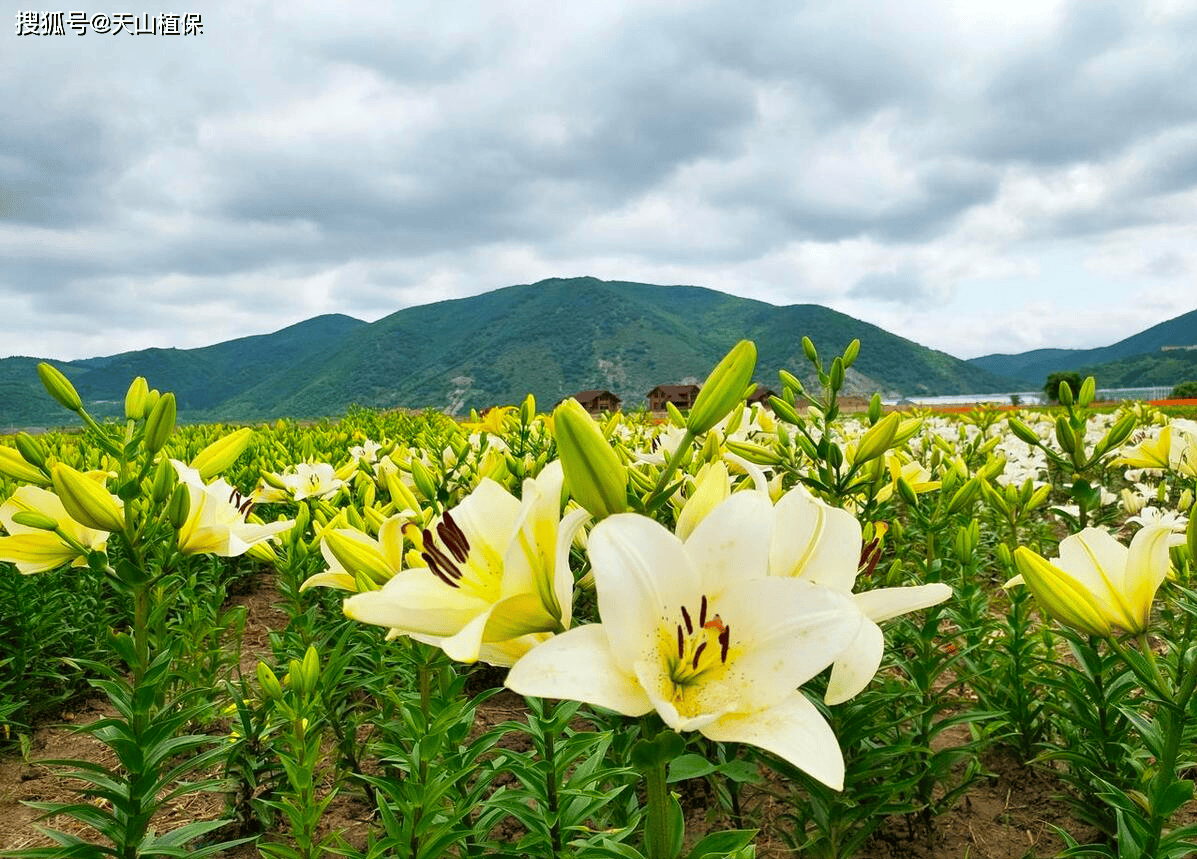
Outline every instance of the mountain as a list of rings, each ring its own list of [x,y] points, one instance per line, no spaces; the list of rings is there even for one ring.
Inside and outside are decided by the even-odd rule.
[[[1197,381],[1197,350],[1183,350],[1143,354],[1095,365],[1081,367],[1078,371],[1082,377],[1093,375],[1099,388],[1172,387],[1184,381]]]
[[[806,377],[809,367],[801,352],[801,336],[809,335],[823,355],[837,355],[853,337],[862,340],[860,356],[847,375],[855,393],[883,391],[908,395],[1010,391],[1010,380],[819,305],[776,306],[694,286],[665,286],[575,278],[502,288],[482,295],[407,308],[370,324],[342,316],[318,317],[278,332],[190,350],[146,350],[102,358],[55,363],[74,382],[89,405],[98,400],[116,414],[131,377],[144,374],[154,388],[176,391],[182,417],[193,420],[254,420],[277,416],[314,417],[341,413],[351,404],[380,407],[432,407],[457,412],[498,403],[517,402],[531,391],[543,408],[582,389],[610,389],[631,409],[643,404],[646,392],[658,384],[702,378],[736,341],[748,337],[758,345],[757,379],[776,388],[779,368]],[[0,360],[0,387],[23,397],[37,385],[32,358]],[[0,396],[0,425],[29,424],[29,409]]]
[[[100,418],[123,414],[123,399],[133,377],[144,375],[153,387],[175,393],[180,414],[196,419],[223,417],[222,404],[265,376],[272,376],[306,358],[323,356],[339,348],[348,335],[368,325],[364,322],[341,314],[317,316],[267,335],[250,336],[195,349],[154,348],[67,362],[51,362],[68,376],[93,414]],[[36,373],[37,358],[16,357],[0,359],[0,426],[62,425],[70,416],[47,396]]]
[[[1052,372],[1087,369],[1137,356],[1153,355],[1153,360],[1138,363],[1138,376],[1122,367],[1109,373],[1094,373],[1099,386],[1112,387],[1129,387],[1158,384],[1173,384],[1184,379],[1168,377],[1170,361],[1186,352],[1160,352],[1164,346],[1187,346],[1197,344],[1197,309],[1145,330],[1109,346],[1086,350],[1040,349],[1018,354],[995,354],[969,359],[968,363],[992,373],[1017,379],[1021,384],[1038,390]],[[1147,381],[1149,377],[1166,379],[1159,382]]]

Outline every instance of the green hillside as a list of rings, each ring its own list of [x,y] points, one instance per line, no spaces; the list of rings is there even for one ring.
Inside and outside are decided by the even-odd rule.
[[[544,405],[586,388],[608,388],[634,408],[654,385],[702,377],[737,339],[755,339],[760,354],[757,377],[773,384],[778,369],[806,372],[799,342],[805,333],[827,354],[840,350],[855,336],[862,340],[861,356],[855,367],[869,391],[880,389],[908,394],[1005,390],[1010,382],[830,309],[814,305],[779,307],[698,287],[650,285],[577,278],[504,288],[478,296],[405,309],[370,325],[328,361],[305,361],[279,379],[264,381],[227,404],[238,417],[262,414],[317,414],[340,410],[352,402],[379,407],[432,405],[457,411],[518,400],[529,391]]]
[[[277,332],[190,350],[156,349],[57,364],[100,413],[117,414],[130,378],[143,374],[155,388],[177,392],[182,418],[194,420],[253,420],[278,416],[315,417],[340,413],[352,404],[381,407],[440,408],[459,413],[474,407],[516,402],[530,391],[544,407],[585,388],[606,388],[623,398],[626,408],[639,406],[654,385],[702,378],[738,339],[754,339],[759,351],[757,379],[775,386],[779,368],[804,376],[808,366],[801,353],[801,336],[809,335],[823,354],[835,354],[856,337],[863,347],[848,379],[859,393],[944,394],[1010,390],[1011,381],[820,305],[775,306],[698,287],[652,285],[573,278],[503,288],[477,296],[408,308],[370,324],[342,316],[321,316]],[[32,358],[0,360],[0,427],[64,422],[65,414],[40,393]]]
[[[1108,388],[1174,386],[1182,381],[1197,380],[1197,350],[1160,352],[1134,356],[1091,366],[1082,367],[1079,371],[1082,377],[1092,375],[1099,387]]]
[[[68,362],[51,361],[68,376],[93,414],[102,417],[123,414],[123,397],[133,377],[145,376],[152,387],[175,392],[181,414],[194,419],[221,417],[224,403],[264,377],[270,377],[310,356],[322,356],[339,347],[347,335],[368,325],[363,321],[337,314],[314,317],[270,334],[250,336],[195,349],[148,349]],[[62,425],[78,421],[46,396],[35,371],[39,359],[18,357],[0,360],[0,427]]]
[[[1185,346],[1197,344],[1197,309],[1145,330],[1109,346],[1086,350],[1043,349],[1017,354],[995,354],[969,359],[968,363],[990,372],[1019,380],[1022,385],[1040,388],[1049,374],[1056,371],[1079,370],[1142,355],[1155,355],[1160,357],[1160,362],[1148,362],[1142,365],[1142,370],[1146,375],[1140,378],[1122,368],[1113,373],[1132,380],[1123,385],[1098,379],[1099,385],[1110,387],[1130,387],[1159,384],[1174,384],[1169,380],[1158,382],[1148,381],[1146,377],[1157,371],[1148,369],[1158,367],[1159,372],[1164,372],[1170,357],[1182,353],[1161,353],[1161,348],[1167,346]]]

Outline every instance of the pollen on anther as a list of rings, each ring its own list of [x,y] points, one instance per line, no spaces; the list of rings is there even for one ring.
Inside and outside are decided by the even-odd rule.
[[[681,625],[677,625],[678,658],[682,659],[684,655],[684,636]]]
[[[699,644],[695,651],[692,661],[692,667],[697,671],[700,657],[708,643],[704,641]]]
[[[687,634],[693,634],[693,625],[689,614],[685,606],[681,606],[681,612],[686,628]],[[680,627],[679,629],[679,635],[680,633]]]

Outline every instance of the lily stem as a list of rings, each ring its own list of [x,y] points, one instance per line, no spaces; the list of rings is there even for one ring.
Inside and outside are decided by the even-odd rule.
[[[647,797],[646,844],[647,859],[672,859],[669,852],[670,840],[667,821],[668,805],[668,797],[666,781],[666,761],[659,760],[645,770]]]

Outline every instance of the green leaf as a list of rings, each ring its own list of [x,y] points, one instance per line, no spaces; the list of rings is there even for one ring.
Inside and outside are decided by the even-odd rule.
[[[735,853],[751,843],[756,834],[757,830],[728,830],[709,834],[696,843],[688,855],[687,859],[715,859],[715,857],[725,857]]]
[[[701,755],[693,754],[686,754],[676,758],[670,763],[668,772],[667,783],[672,783],[705,776],[715,772],[717,767]]]

